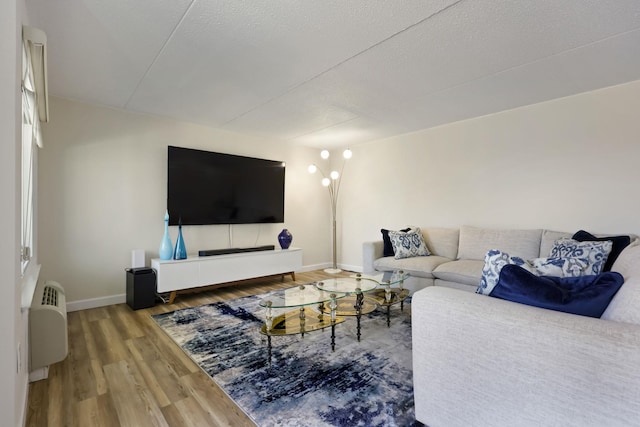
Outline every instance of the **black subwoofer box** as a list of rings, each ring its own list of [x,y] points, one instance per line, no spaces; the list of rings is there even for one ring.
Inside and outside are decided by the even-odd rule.
[[[155,306],[156,296],[156,273],[152,268],[144,267],[139,268],[130,268],[126,270],[126,303],[134,310],[152,307]]]

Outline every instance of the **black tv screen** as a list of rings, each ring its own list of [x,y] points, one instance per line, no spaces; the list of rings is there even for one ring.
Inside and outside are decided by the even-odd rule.
[[[177,225],[181,219],[182,225],[227,224],[280,223],[284,222],[284,206],[285,166],[284,162],[233,155],[179,147],[168,146],[168,174],[167,207],[171,225]]]

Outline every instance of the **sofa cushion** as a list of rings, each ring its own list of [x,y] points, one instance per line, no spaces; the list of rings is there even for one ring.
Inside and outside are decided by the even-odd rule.
[[[640,240],[636,239],[628,246],[623,250],[614,263],[611,270],[620,273],[624,277],[625,281],[623,285],[611,302],[602,316],[602,319],[636,324],[640,325]]]
[[[525,230],[505,229],[489,229],[463,225],[460,230],[459,247],[457,257],[459,259],[468,259],[483,260],[487,252],[493,249],[497,249],[525,259],[531,259],[539,257],[540,244],[542,231],[539,229]]]
[[[507,265],[502,268],[498,282],[491,292],[490,296],[518,303],[575,314],[600,318],[613,297],[623,284],[623,276],[616,272],[608,272],[597,275],[564,278],[543,276],[538,276],[516,265]]]
[[[384,271],[403,270],[411,275],[415,277],[432,278],[434,277],[432,273],[437,266],[443,263],[450,262],[451,260],[447,258],[435,255],[419,257],[396,259],[393,257],[386,257],[380,258],[374,261],[374,268],[379,271]]]
[[[394,249],[393,251],[393,246],[389,237],[389,232],[390,230],[385,229],[381,229],[382,238],[383,242],[383,256],[394,256],[395,254]],[[410,228],[407,228],[399,230],[401,232],[406,232],[410,231]]]
[[[398,259],[421,256],[428,256],[430,254],[423,237],[420,228],[417,227],[412,229],[408,232],[403,232],[389,231],[389,237],[393,246],[395,259]]]
[[[548,257],[555,242],[562,238],[571,238],[573,234],[569,233],[549,230],[543,230],[541,238],[540,252],[539,255],[541,257]]]
[[[578,258],[584,261],[588,266],[587,275],[596,275],[602,272],[603,267],[612,248],[612,242],[608,240],[604,241],[591,241],[579,242],[573,239],[561,238],[555,242],[549,256],[556,258]]]
[[[458,250],[459,234],[459,228],[430,228],[424,229],[423,227],[422,233],[430,253],[452,259],[456,258]]]
[[[583,230],[580,230],[571,237],[575,240],[580,242],[589,241],[603,241],[610,240],[612,243],[612,249],[603,268],[603,271],[610,271],[613,264],[624,248],[630,244],[631,240],[630,236],[609,236],[597,237]]]
[[[477,286],[480,281],[482,274],[482,270],[484,265],[484,261],[474,260],[456,260],[438,265],[433,272],[433,277],[449,282],[461,283],[466,285]]]

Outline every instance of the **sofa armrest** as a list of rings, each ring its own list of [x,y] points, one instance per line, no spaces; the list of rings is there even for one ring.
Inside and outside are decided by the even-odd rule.
[[[370,273],[375,270],[373,265],[375,260],[379,258],[383,257],[384,248],[382,239],[381,241],[365,242],[363,244],[363,273]]]
[[[571,426],[634,425],[640,418],[640,325],[608,321],[542,309],[448,288],[432,287],[415,292],[412,301],[412,341],[415,408],[417,420],[430,426],[509,425],[527,426],[552,425]]]

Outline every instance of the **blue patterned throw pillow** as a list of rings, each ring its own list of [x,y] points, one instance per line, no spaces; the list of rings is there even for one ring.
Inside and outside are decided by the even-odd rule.
[[[555,258],[572,258],[577,259],[586,264],[585,275],[596,275],[601,273],[612,248],[612,241],[587,241],[581,242],[568,238],[562,238],[555,241],[550,253],[550,257]]]
[[[423,237],[419,228],[416,227],[405,233],[401,232],[389,231],[389,237],[393,247],[395,259],[399,259],[420,256],[426,256],[430,255]]]

